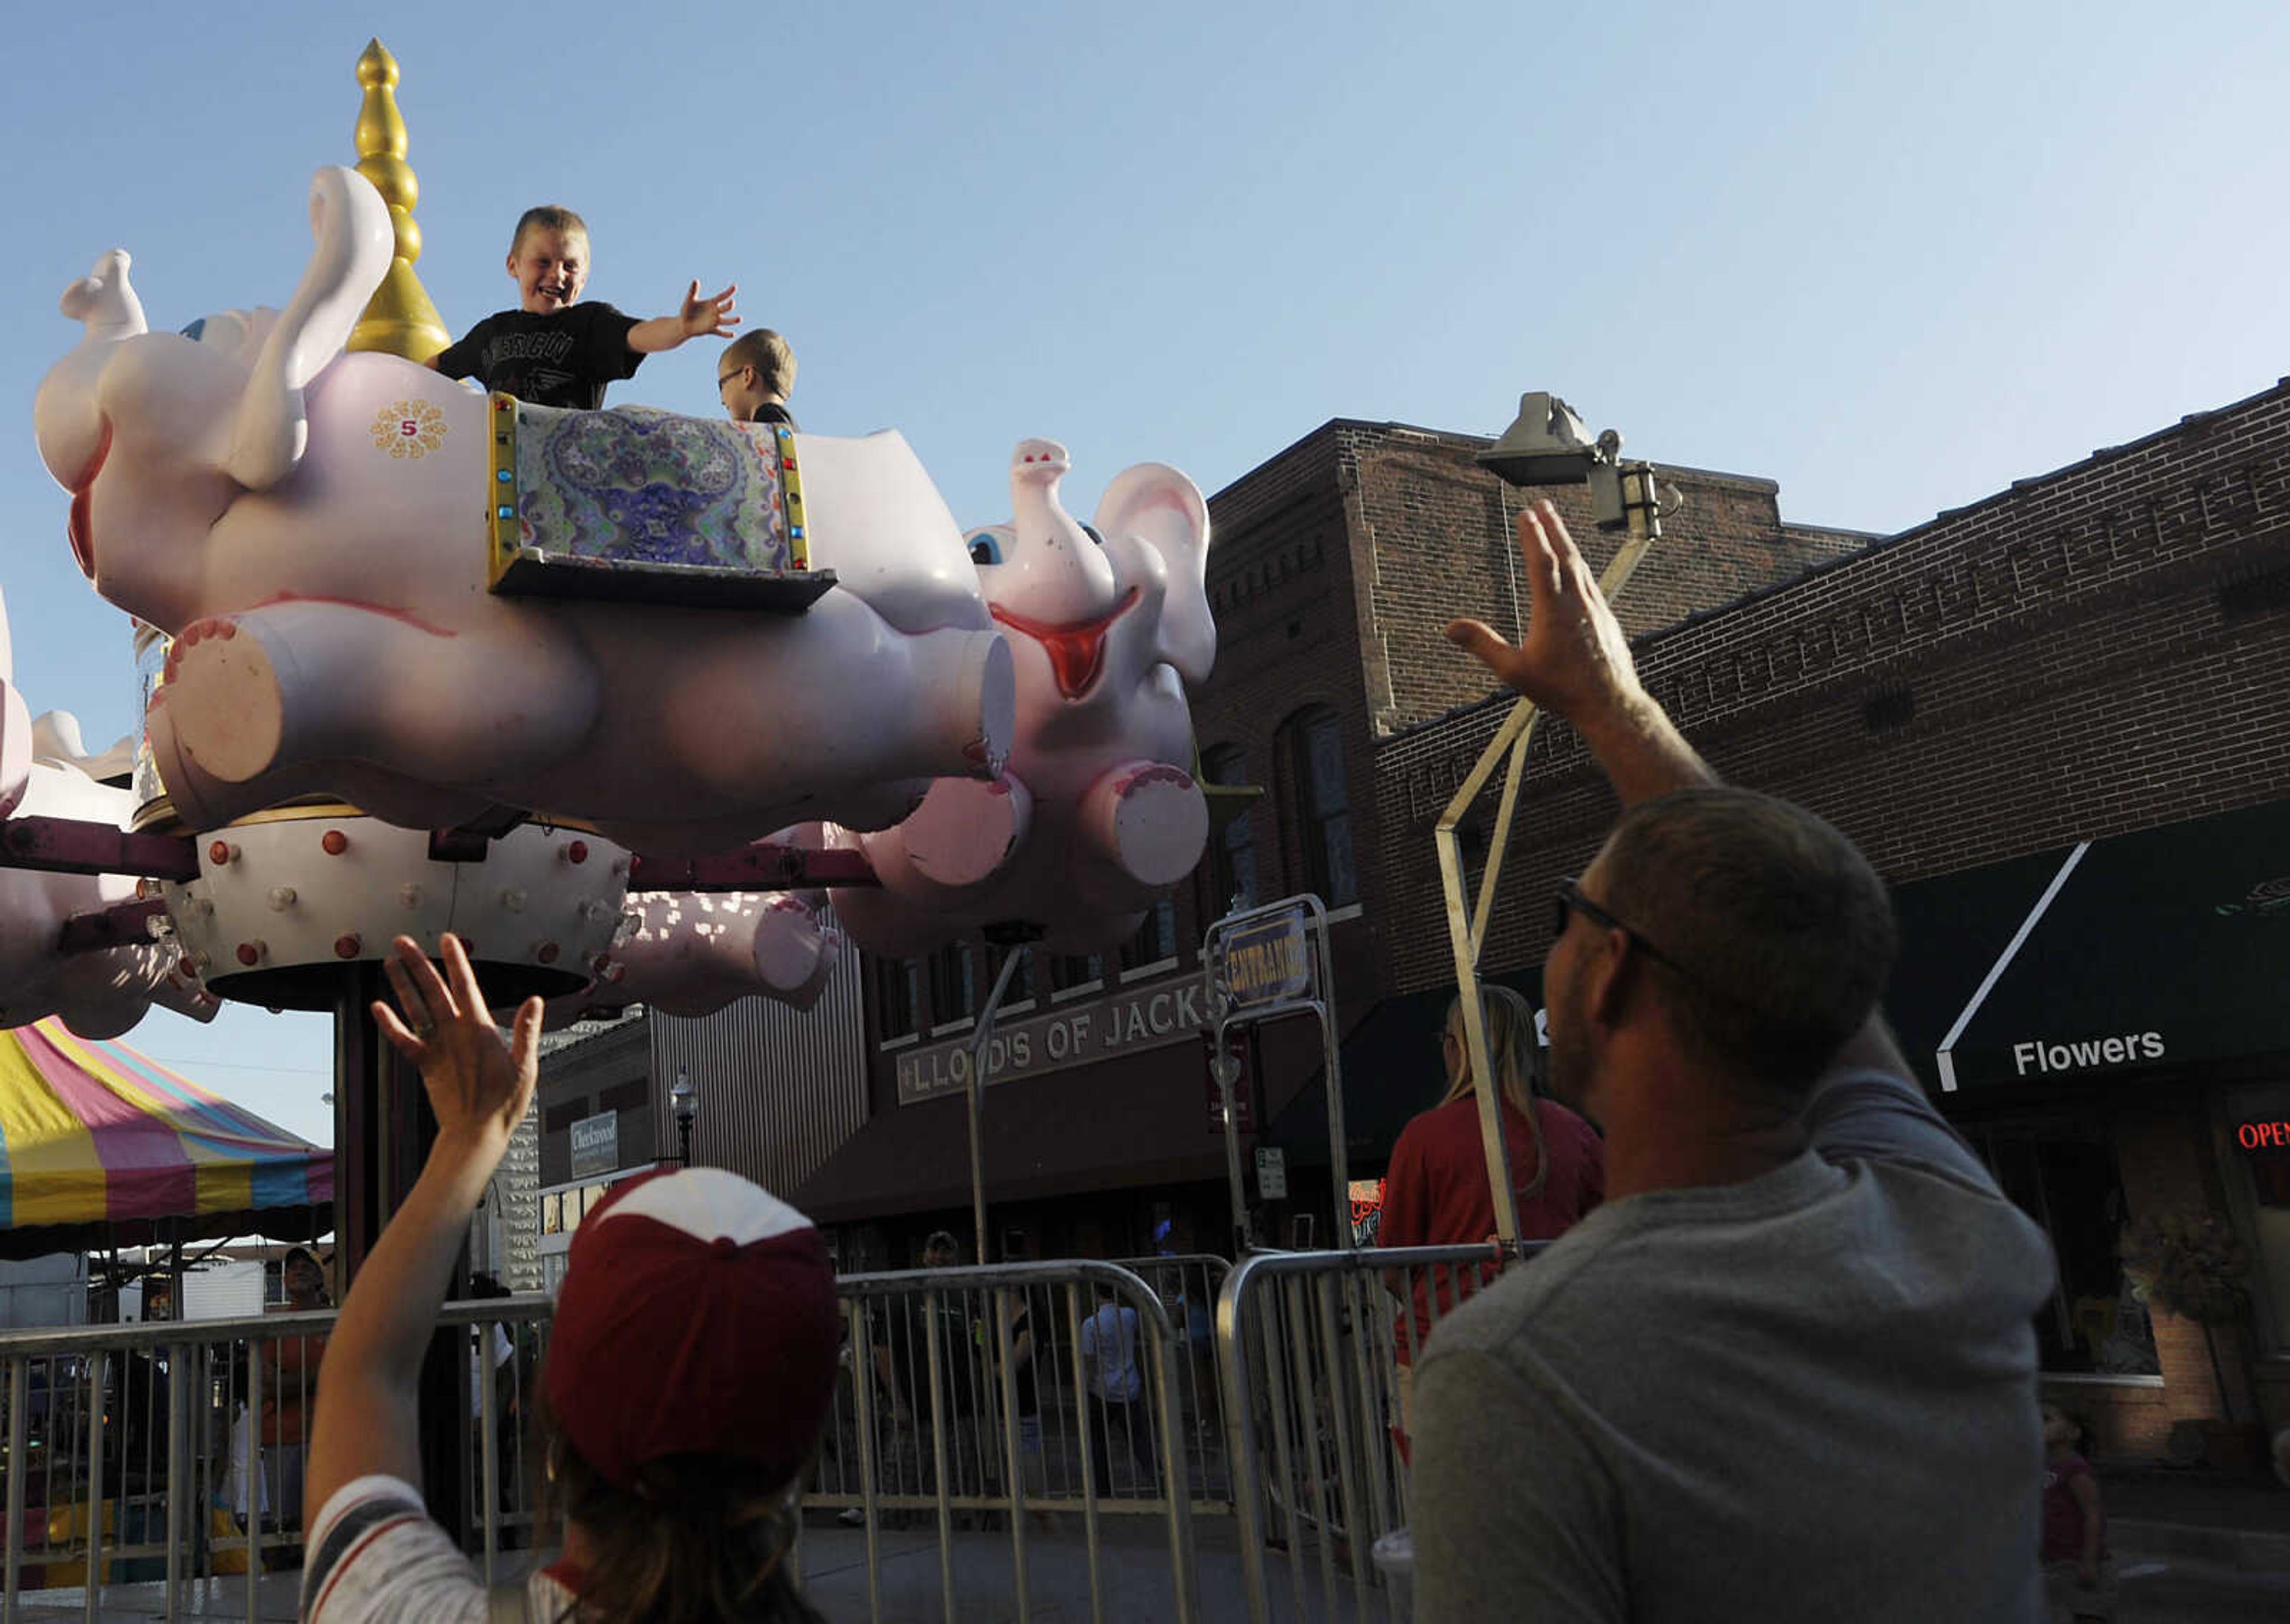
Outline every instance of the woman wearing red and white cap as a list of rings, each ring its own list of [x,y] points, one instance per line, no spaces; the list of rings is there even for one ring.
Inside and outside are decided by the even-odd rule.
[[[825,1245],[808,1220],[750,1182],[719,1169],[685,1169],[624,1181],[583,1220],[570,1250],[541,1381],[547,1470],[565,1524],[563,1558],[527,1580],[524,1614],[540,1624],[575,1615],[583,1623],[817,1620],[785,1561],[797,1529],[796,1493],[827,1414],[837,1372],[837,1308]],[[444,936],[443,978],[410,938],[398,938],[386,969],[404,1016],[379,1003],[373,1012],[385,1038],[419,1067],[440,1129],[420,1177],[384,1231],[347,1297],[321,1372],[306,1487],[308,1532],[301,1612],[315,1624],[420,1620],[484,1624],[492,1602],[455,1539],[425,1516],[419,1484],[416,1378],[472,1213],[534,1092],[541,1001],[528,999],[505,1035],[489,1016],[462,944]]]

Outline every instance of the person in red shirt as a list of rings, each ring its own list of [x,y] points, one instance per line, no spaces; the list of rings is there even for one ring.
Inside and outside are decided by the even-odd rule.
[[[2117,1602],[2117,1580],[2113,1560],[2106,1552],[2104,1515],[2098,1484],[2084,1451],[2088,1437],[2078,1419],[2057,1405],[2045,1404],[2043,1413],[2046,1459],[2041,1556],[2046,1571],[2048,1605],[2055,1624],[2113,1619]]]
[[[1531,1067],[1536,1043],[1533,1011],[1519,993],[1496,985],[1481,990],[1491,1068],[1499,1082],[1521,1240],[1554,1239],[1599,1203],[1604,1194],[1603,1146],[1594,1129],[1577,1113],[1532,1092]],[[1387,1172],[1377,1244],[1389,1247],[1474,1243],[1493,1237],[1496,1225],[1460,998],[1450,1002],[1442,1037],[1448,1085],[1442,1104],[1414,1117],[1400,1133]],[[1437,1318],[1496,1276],[1493,1264],[1475,1269],[1411,1269],[1412,1287],[1403,1290],[1398,1270],[1386,1271],[1396,1293],[1412,1297],[1412,1311],[1395,1321],[1402,1447],[1405,1450],[1413,1359]]]

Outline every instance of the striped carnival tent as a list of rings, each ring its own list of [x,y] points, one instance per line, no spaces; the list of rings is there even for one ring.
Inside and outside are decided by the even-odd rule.
[[[0,1034],[0,1258],[24,1258],[55,1252],[241,1235],[308,1240],[332,1228],[333,1155],[190,1083],[123,1044],[82,1039],[52,1017]]]

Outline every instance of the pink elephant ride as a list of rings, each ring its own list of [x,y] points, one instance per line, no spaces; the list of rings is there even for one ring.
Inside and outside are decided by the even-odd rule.
[[[118,874],[89,875],[0,867],[0,1026],[16,1027],[57,1014],[80,1036],[100,1040],[116,1036],[136,1025],[154,1002],[203,1020],[212,1019],[219,1004],[182,964],[173,943],[149,937],[75,951],[65,940],[66,924],[133,902],[140,896],[135,877]],[[125,741],[98,756],[84,751],[76,718],[63,711],[32,717],[12,684],[12,663],[4,606],[0,607],[0,815],[64,819],[128,828],[137,804],[134,793],[108,780],[124,776],[132,763]]]
[[[85,336],[43,381],[35,414],[42,458],[71,495],[70,540],[100,594],[175,638],[148,732],[170,799],[191,828],[211,828],[295,797],[327,796],[407,828],[452,828],[524,812],[654,853],[725,851],[798,820],[881,829],[904,816],[933,780],[996,780],[1014,737],[1013,651],[991,619],[960,529],[901,436],[812,436],[642,411],[548,413],[484,395],[402,358],[342,348],[391,259],[390,220],[379,194],[353,171],[325,168],[311,185],[314,255],[286,308],[212,316],[178,333],[148,332],[124,252],[108,252],[62,300]],[[574,569],[570,597],[493,589],[507,564],[554,548],[653,561],[631,571]],[[809,570],[837,582],[798,613],[757,609],[740,578]],[[644,582],[679,575],[666,603]]]
[[[1125,469],[1106,490],[1091,524],[1081,524],[1061,506],[1057,487],[1071,465],[1064,446],[1030,438],[1015,448],[1011,470],[1013,520],[971,532],[971,554],[984,596],[1013,644],[1017,682],[1017,734],[1006,769],[994,779],[941,777],[905,821],[879,833],[830,828],[829,842],[866,852],[881,889],[833,891],[835,914],[861,947],[906,956],[989,927],[1011,926],[1056,951],[1085,953],[1113,946],[1135,931],[1143,913],[1198,863],[1209,832],[1206,800],[1190,772],[1195,747],[1186,690],[1207,678],[1217,639],[1205,586],[1209,514],[1197,485],[1176,469],[1151,462]]]

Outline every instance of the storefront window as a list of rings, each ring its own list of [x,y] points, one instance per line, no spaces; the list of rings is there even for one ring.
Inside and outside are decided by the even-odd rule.
[[[1980,1135],[1989,1164],[2007,1196],[2044,1228],[2052,1243],[2059,1271],[2051,1302],[2038,1314],[2036,1326],[2043,1370],[2060,1373],[2157,1375],[2160,1370],[2145,1307],[2136,1298],[2120,1264],[2117,1247],[2128,1212],[2113,1147],[2108,1140],[2069,1125],[2037,1129],[1997,1127]]]
[[[1205,911],[1208,917],[1221,917],[1233,905],[1252,906],[1257,899],[1256,857],[1251,813],[1244,809],[1213,839],[1210,852],[1211,894]],[[1246,782],[1246,768],[1242,752],[1235,747],[1222,745],[1204,754],[1204,774],[1210,783],[1237,785]]]
[[[887,1040],[910,1036],[916,1033],[919,1002],[919,967],[916,960],[877,957],[873,960],[879,1037]]]
[[[1051,980],[1053,995],[1093,988],[1101,984],[1103,978],[1103,961],[1100,955],[1079,956],[1060,955],[1052,959]]]
[[[2224,1154],[2226,1180],[2238,1229],[2252,1247],[2252,1269],[2245,1283],[2252,1293],[2254,1322],[2261,1348],[2274,1355],[2290,1353],[2290,1083],[2230,1091],[2222,1100],[2228,1143]]]
[[[1013,952],[1019,955],[1019,965],[1012,973],[1005,992],[1002,1011],[1006,1012],[1030,1005],[1036,996],[1036,953],[1029,948],[997,947],[990,950],[991,976],[998,978],[1005,962]]]
[[[1317,707],[1291,725],[1297,795],[1296,808],[1306,863],[1308,886],[1333,909],[1358,900],[1357,874],[1354,862],[1341,725],[1334,712]]]
[[[1165,896],[1146,915],[1134,936],[1121,948],[1121,965],[1125,970],[1133,970],[1173,961],[1177,956],[1174,904]]]
[[[976,1001],[972,945],[967,940],[949,942],[934,952],[928,961],[933,1025],[941,1026],[975,1017]]]

